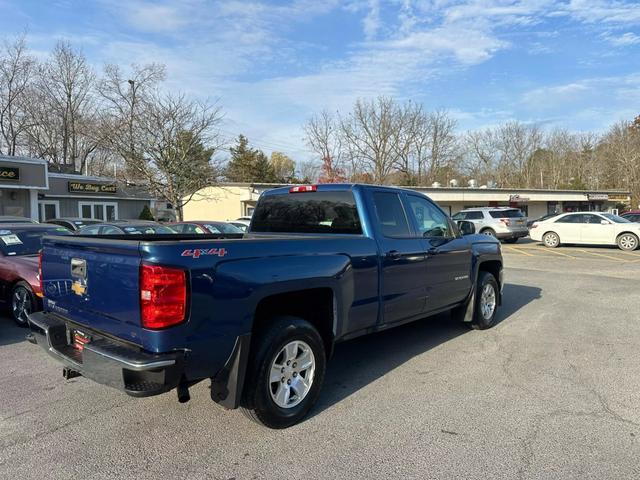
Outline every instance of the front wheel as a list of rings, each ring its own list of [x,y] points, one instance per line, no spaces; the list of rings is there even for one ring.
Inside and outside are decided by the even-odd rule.
[[[317,330],[308,321],[295,317],[278,317],[268,328],[257,333],[260,337],[253,346],[243,398],[242,409],[249,418],[270,428],[286,428],[299,422],[309,411],[317,400],[323,382],[326,366],[326,359],[323,341]]]
[[[484,271],[479,272],[475,296],[475,307],[473,315],[473,319],[469,326],[475,329],[487,329],[493,326],[495,323],[499,294],[499,289],[497,281],[491,273]]]
[[[619,249],[626,251],[632,251],[638,248],[639,242],[638,237],[631,233],[624,233],[617,238],[617,244]]]
[[[11,309],[12,317],[17,324],[22,327],[28,326],[28,315],[34,311],[36,307],[36,300],[29,286],[24,282],[17,283],[12,292],[11,301]]]

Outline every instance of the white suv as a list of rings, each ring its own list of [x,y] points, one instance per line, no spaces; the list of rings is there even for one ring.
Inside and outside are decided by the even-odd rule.
[[[453,215],[452,219],[457,221],[463,220],[472,222],[475,226],[476,232],[483,234],[492,236],[505,241],[507,243],[515,243],[520,238],[527,236],[529,232],[527,225],[527,219],[519,209],[507,207],[478,207],[463,210]]]

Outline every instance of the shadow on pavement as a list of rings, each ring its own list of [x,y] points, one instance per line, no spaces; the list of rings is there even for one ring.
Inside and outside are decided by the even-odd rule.
[[[26,336],[29,331],[28,329],[19,327],[14,323],[12,319],[5,315],[0,315],[0,347],[3,346],[21,342],[26,340]]]
[[[311,416],[319,413],[349,396],[415,357],[470,331],[467,326],[454,322],[448,312],[385,331],[357,338],[337,345],[333,356],[328,365],[323,390],[317,405],[311,412]],[[502,322],[529,303],[541,297],[541,288],[506,283],[504,287],[504,301],[498,312],[498,323]],[[442,367],[438,365],[433,368]]]

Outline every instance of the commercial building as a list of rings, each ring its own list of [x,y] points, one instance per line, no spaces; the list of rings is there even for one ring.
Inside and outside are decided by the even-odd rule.
[[[611,190],[592,190],[588,191],[574,190],[511,189],[493,188],[431,187],[406,187],[426,194],[440,205],[447,212],[452,215],[465,208],[483,206],[510,206],[520,208],[529,218],[536,218],[548,213],[570,211],[614,211],[630,203],[630,195],[629,191]],[[227,183],[200,190],[183,208],[185,220],[228,220],[252,214],[259,196],[263,191],[284,185],[256,183]]]
[[[110,220],[138,218],[144,206],[150,207],[152,211],[158,210],[155,200],[148,192],[139,187],[125,185],[109,178],[50,172],[46,161],[40,159],[0,156],[0,215],[24,216],[39,221],[60,217],[77,217]]]

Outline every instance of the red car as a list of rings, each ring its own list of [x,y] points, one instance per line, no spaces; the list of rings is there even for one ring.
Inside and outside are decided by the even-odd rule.
[[[621,217],[626,219],[630,221],[631,222],[635,222],[640,223],[640,210],[631,210],[621,215]]]
[[[7,224],[0,224],[0,301],[9,307],[12,317],[19,326],[27,326],[27,314],[40,309],[42,293],[40,287],[38,273],[39,250],[41,249],[41,240],[44,235],[71,235],[70,231],[63,227],[45,224],[11,223]]]
[[[243,231],[230,223],[218,221],[185,221],[181,222],[177,222],[168,224],[172,229],[179,233],[186,234],[243,234]]]

